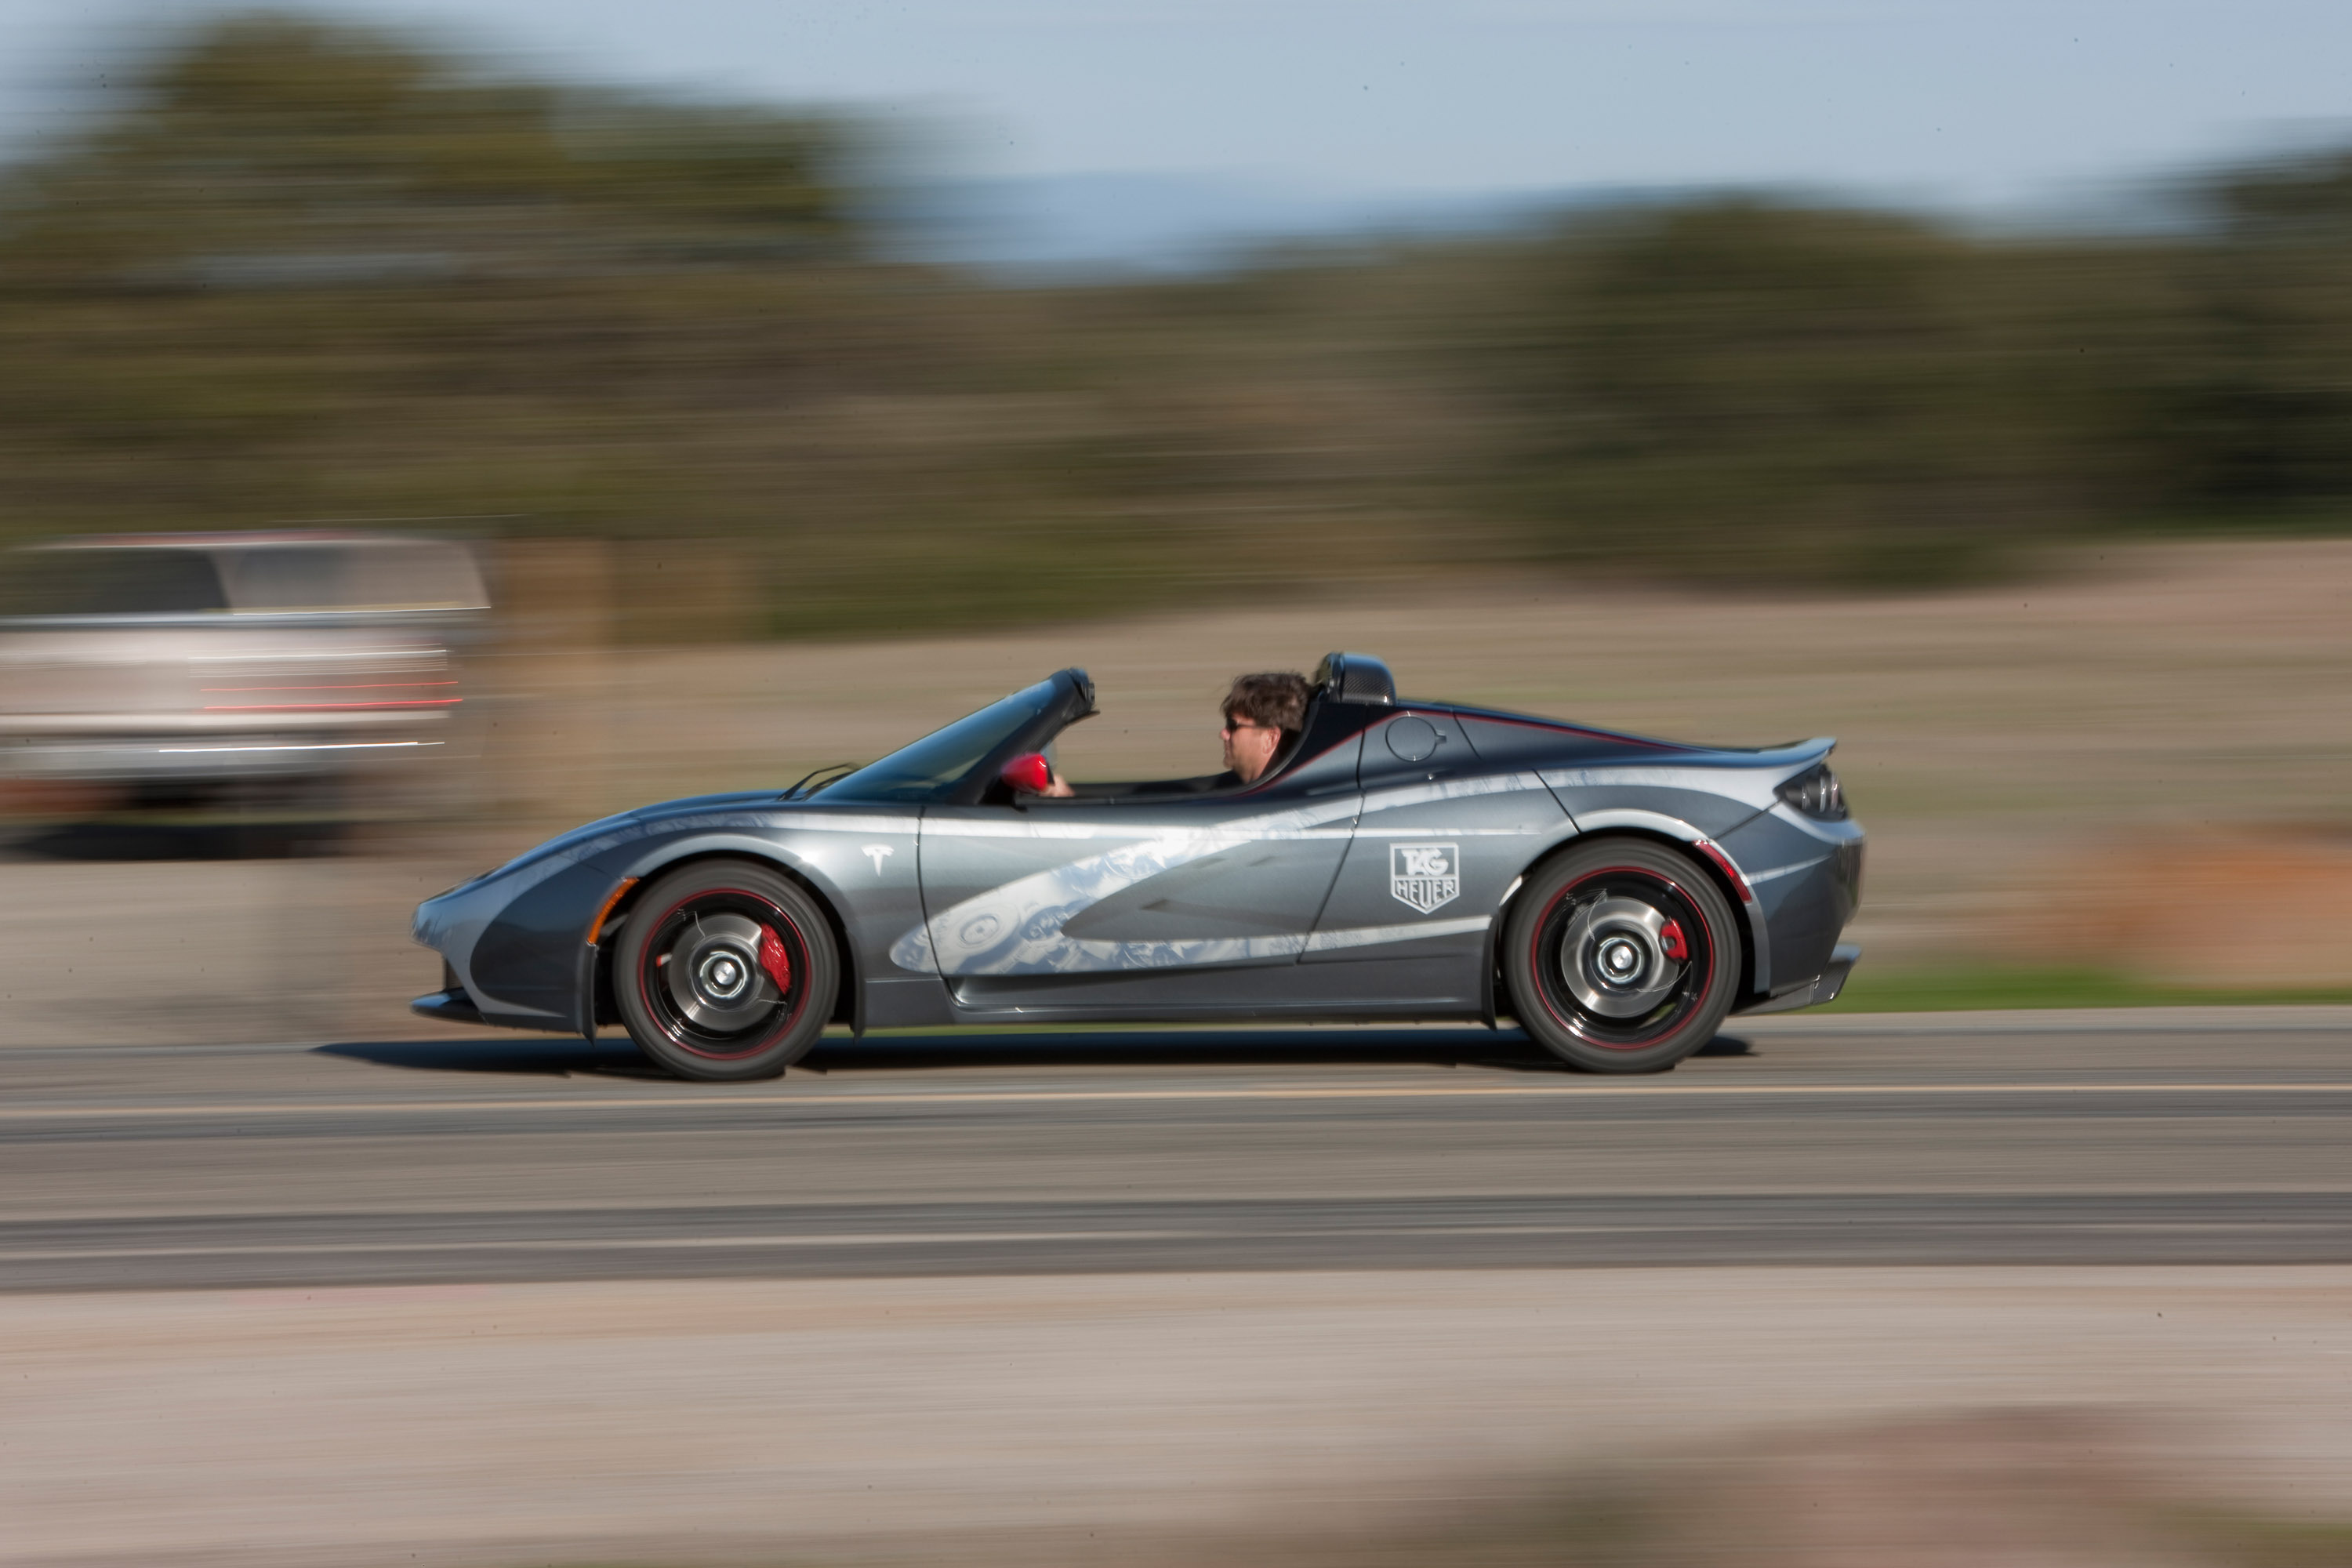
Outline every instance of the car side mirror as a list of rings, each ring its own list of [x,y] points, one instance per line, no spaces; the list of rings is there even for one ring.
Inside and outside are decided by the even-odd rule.
[[[1053,775],[1050,763],[1042,753],[1031,752],[1016,756],[1006,763],[1000,772],[1000,779],[1017,794],[1042,795],[1051,787]]]

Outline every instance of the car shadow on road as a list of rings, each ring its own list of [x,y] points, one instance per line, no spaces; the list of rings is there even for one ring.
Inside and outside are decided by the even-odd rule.
[[[956,1032],[866,1037],[862,1041],[828,1037],[795,1069],[825,1072],[916,1071],[986,1067],[1068,1068],[1105,1067],[1235,1068],[1276,1066],[1411,1066],[1551,1071],[1560,1067],[1557,1059],[1517,1029],[1495,1030],[1475,1027],[1394,1029],[1277,1027],[1239,1029]]]
[[[1386,1066],[1457,1068],[1515,1072],[1559,1072],[1563,1064],[1519,1030],[1470,1027],[1412,1029],[1272,1027],[1244,1029],[1058,1031],[984,1030],[825,1037],[791,1075],[919,1072],[979,1068],[1206,1068]],[[510,1039],[342,1042],[318,1047],[313,1054],[413,1071],[551,1077],[580,1076],[662,1079],[670,1076],[646,1059],[625,1038],[584,1039],[524,1037]],[[1709,1057],[1753,1056],[1746,1040],[1720,1036],[1697,1054]]]
[[[1414,1066],[1547,1072],[1560,1070],[1559,1060],[1515,1029],[1322,1030],[1290,1029],[1061,1032],[971,1030],[900,1036],[827,1037],[788,1076],[915,1072],[982,1068],[1230,1068],[1280,1066]],[[421,1072],[554,1077],[590,1076],[663,1079],[671,1076],[644,1058],[625,1038],[525,1038],[343,1042],[317,1047],[312,1054]]]
[[[313,1047],[310,1054],[382,1067],[425,1072],[548,1077],[589,1076],[663,1079],[670,1076],[646,1059],[625,1038],[599,1040],[593,1045],[578,1037],[551,1037],[523,1035],[509,1038],[336,1042]]]

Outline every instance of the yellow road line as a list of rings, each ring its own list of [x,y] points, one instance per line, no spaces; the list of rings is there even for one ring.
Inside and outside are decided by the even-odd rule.
[[[830,1092],[819,1088],[802,1094],[732,1094],[688,1090],[668,1096],[324,1102],[260,1102],[145,1106],[25,1107],[0,1109],[0,1122],[67,1119],[225,1117],[506,1111],[924,1105],[1498,1098],[1576,1100],[1885,1096],[1889,1097],[2080,1095],[2291,1094],[2352,1095],[2352,1081],[2257,1083],[2245,1082],[1754,1085],[1360,1086],[979,1091]]]

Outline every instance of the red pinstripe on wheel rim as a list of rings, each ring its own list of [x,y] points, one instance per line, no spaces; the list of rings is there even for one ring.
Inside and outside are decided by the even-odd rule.
[[[1556,892],[1533,924],[1526,957],[1538,998],[1555,1025],[1581,1042],[1604,1049],[1624,1051],[1648,1050],[1672,1040],[1699,1015],[1717,963],[1720,939],[1702,908],[1669,874],[1638,866],[1612,866],[1587,872]],[[1659,917],[1644,956],[1652,969],[1633,972],[1663,980],[1670,964],[1675,970],[1656,1004],[1629,1016],[1613,1016],[1589,1005],[1585,997],[1595,996],[1621,1006],[1595,958],[1596,942],[1587,939],[1573,952],[1563,950],[1580,912],[1630,902],[1646,906]],[[1625,928],[1622,947],[1642,949],[1638,922],[1619,921]]]
[[[759,1055],[792,1031],[808,1006],[810,959],[806,938],[791,914],[764,894],[736,887],[698,889],[656,916],[639,952],[635,979],[641,1005],[667,1042],[682,1051],[711,1060],[740,1060]],[[735,1013],[746,1015],[740,1027],[712,1029],[692,1016],[679,998],[680,990],[694,994],[692,983],[679,984],[666,971],[677,963],[692,962],[696,951],[715,954],[720,973],[744,988],[745,1002],[723,1015],[731,1023]],[[726,923],[721,941],[695,946],[688,934],[719,921]],[[723,967],[732,958],[743,973]]]

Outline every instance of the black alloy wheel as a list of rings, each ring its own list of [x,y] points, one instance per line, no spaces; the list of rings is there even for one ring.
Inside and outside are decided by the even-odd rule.
[[[1738,983],[1741,954],[1731,908],[1706,871],[1689,857],[1647,839],[1612,838],[1574,847],[1540,869],[1515,896],[1506,931],[1502,966],[1514,1013],[1529,1035],[1575,1068],[1592,1072],[1633,1073],[1664,1070],[1706,1044],[1727,1016]]]
[[[632,909],[614,952],[614,997],[630,1037],[648,1058],[680,1077],[718,1082],[773,1078],[808,1051],[822,1033],[835,1000],[840,967],[824,910],[800,885],[771,868],[742,860],[713,860],[688,866],[652,882]]]

